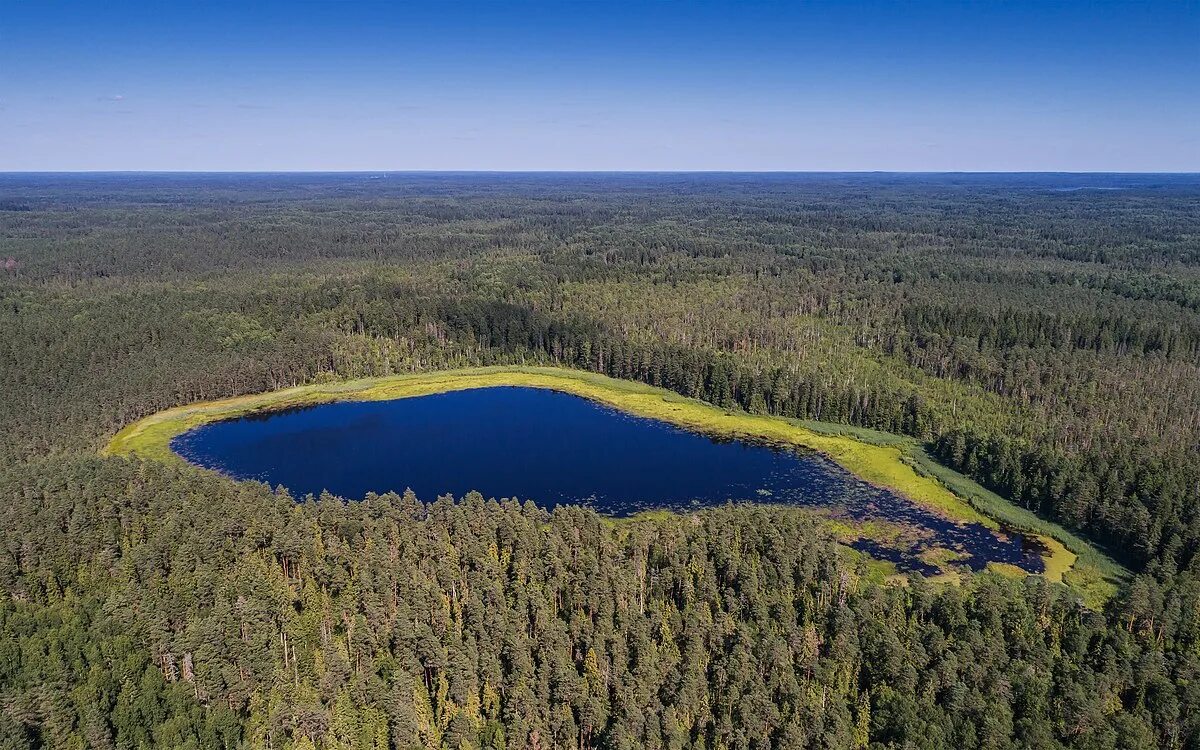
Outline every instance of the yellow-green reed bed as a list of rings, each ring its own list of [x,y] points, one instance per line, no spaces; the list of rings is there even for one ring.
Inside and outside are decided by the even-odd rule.
[[[161,411],[122,429],[105,448],[106,454],[135,455],[170,462],[183,460],[169,448],[171,439],[201,424],[251,413],[340,400],[386,400],[492,386],[522,386],[546,388],[581,396],[639,416],[648,417],[705,433],[801,447],[821,452],[846,469],[869,482],[893,490],[954,522],[976,522],[998,529],[998,520],[1037,535],[1048,550],[1045,559],[1047,579],[1079,584],[1088,600],[1101,601],[1122,569],[1080,540],[1058,527],[991,495],[960,475],[932,462],[912,440],[884,433],[728,411],[654,387],[575,370],[535,367],[494,367],[424,373],[300,386],[273,392],[200,403]],[[857,531],[842,529],[841,537],[871,533],[867,526]],[[972,485],[985,495],[950,490]]]

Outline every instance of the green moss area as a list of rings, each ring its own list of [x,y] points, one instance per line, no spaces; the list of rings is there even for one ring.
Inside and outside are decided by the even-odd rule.
[[[1126,571],[1079,538],[1064,529],[1010,503],[933,460],[917,441],[896,435],[844,426],[728,411],[651,386],[580,371],[537,367],[493,367],[422,373],[381,378],[315,384],[167,409],[123,428],[104,449],[107,454],[140,456],[167,462],[184,461],[170,449],[170,439],[200,424],[253,413],[339,400],[386,400],[491,386],[521,386],[547,388],[588,398],[624,411],[704,433],[817,450],[862,479],[897,492],[948,519],[961,523],[977,522],[999,530],[1001,525],[1037,536],[1045,548],[1045,578],[1073,586],[1089,604],[1099,604],[1109,597]],[[904,535],[897,525],[877,522],[856,523],[826,515],[822,517],[839,539],[846,541],[867,537],[887,545]],[[928,558],[946,571],[946,579],[956,578],[951,556],[934,552]],[[999,572],[1012,575],[1015,568]]]

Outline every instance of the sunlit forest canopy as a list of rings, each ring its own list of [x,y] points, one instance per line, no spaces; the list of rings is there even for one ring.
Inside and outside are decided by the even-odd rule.
[[[322,175],[0,175],[0,691],[0,735],[13,747],[711,747],[1195,747],[1200,740],[1200,585],[1200,179],[1190,175],[610,174],[362,174]],[[834,548],[827,530],[784,508],[725,508],[614,525],[583,509],[542,510],[516,502],[386,495],[350,505],[328,496],[307,501],[182,467],[95,454],[121,426],[168,407],[305,383],[487,364],[557,364],[657,386],[729,409],[867,428],[904,436],[997,495],[1093,542],[1136,574],[1101,612],[1045,579],[974,576],[959,586],[884,582]]]

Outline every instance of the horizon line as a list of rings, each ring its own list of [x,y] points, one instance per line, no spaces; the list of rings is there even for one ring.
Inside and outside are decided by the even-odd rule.
[[[732,175],[744,174],[761,175],[1023,175],[1063,175],[1200,176],[1200,170],[1163,171],[1159,170],[1070,170],[1056,169],[1034,170],[817,170],[791,169],[763,170],[709,169],[352,169],[336,170],[314,169],[195,170],[189,169],[85,169],[81,170],[0,170],[0,176],[41,175],[295,175],[309,174],[330,175],[367,175],[388,174],[407,175],[534,174],[557,175],[587,174],[598,175],[648,175],[691,174]]]

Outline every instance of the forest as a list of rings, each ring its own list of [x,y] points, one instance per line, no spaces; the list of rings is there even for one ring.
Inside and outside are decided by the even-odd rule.
[[[0,175],[0,748],[1200,748],[1200,179],[1190,175],[432,174]],[[948,467],[1090,541],[1132,573],[1100,609],[1060,584],[981,573],[953,586],[924,580],[886,581],[838,550],[828,530],[794,509],[742,505],[614,523],[585,508],[541,509],[521,498],[378,496],[292,498],[285,489],[232,481],[195,468],[98,453],[121,426],[168,407],[300,384],[490,364],[559,365],[647,383],[729,409],[877,429],[915,438]]]

